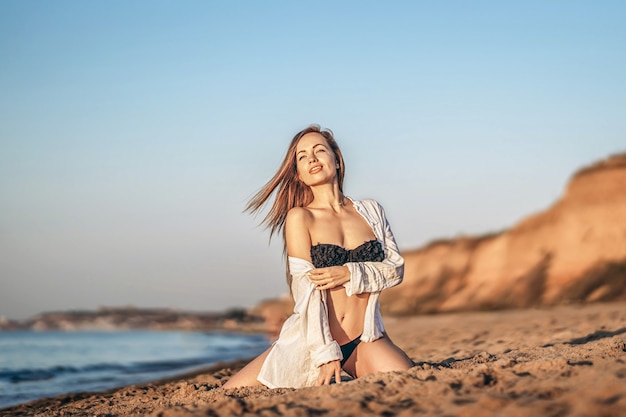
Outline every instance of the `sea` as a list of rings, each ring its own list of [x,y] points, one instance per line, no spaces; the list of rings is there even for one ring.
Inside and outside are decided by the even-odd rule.
[[[219,362],[254,357],[269,347],[269,341],[264,335],[211,332],[157,331],[132,331],[69,332],[53,331],[0,331],[0,409],[37,399],[68,393],[91,391],[101,391],[127,385],[140,383],[187,372]]]

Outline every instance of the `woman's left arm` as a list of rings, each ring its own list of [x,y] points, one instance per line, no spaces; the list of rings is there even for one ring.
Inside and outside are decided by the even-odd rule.
[[[404,260],[399,252],[398,247],[383,209],[379,204],[375,203],[375,207],[380,223],[377,227],[381,227],[376,236],[382,238],[386,258],[380,262],[349,262],[341,266],[337,266],[315,269],[309,272],[309,278],[318,290],[330,289],[341,285],[345,287],[348,296],[356,294],[378,292],[396,285],[402,282],[404,270]]]
[[[345,264],[349,271],[349,280],[343,284],[346,290],[348,296],[364,293],[379,292],[384,289],[392,287],[401,283],[403,279],[404,269],[404,260],[401,255],[382,206],[377,205],[383,230],[383,239],[385,255],[385,259],[380,262],[350,262]]]

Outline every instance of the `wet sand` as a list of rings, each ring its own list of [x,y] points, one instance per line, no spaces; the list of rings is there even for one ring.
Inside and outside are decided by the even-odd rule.
[[[151,383],[126,387],[102,393],[73,394],[40,400],[0,411],[0,416],[221,416],[298,416],[321,415],[346,416],[358,415],[509,416],[626,416],[626,302],[518,310],[462,313],[384,319],[391,338],[410,355],[416,364],[410,371],[375,374],[350,381],[346,375],[341,384],[300,389],[282,389],[252,388],[225,390],[220,387],[245,361],[209,368],[193,373]]]

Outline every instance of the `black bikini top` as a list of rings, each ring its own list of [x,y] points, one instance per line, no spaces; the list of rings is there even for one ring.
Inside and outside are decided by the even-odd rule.
[[[384,251],[380,242],[376,240],[370,240],[353,249],[346,249],[339,245],[319,243],[311,247],[310,253],[313,265],[318,268],[343,265],[348,262],[379,262],[385,260]]]

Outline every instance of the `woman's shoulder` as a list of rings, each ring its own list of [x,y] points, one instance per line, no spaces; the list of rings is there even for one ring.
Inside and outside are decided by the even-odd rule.
[[[290,209],[287,213],[286,217],[286,221],[302,221],[306,220],[310,218],[311,214],[307,208],[297,206],[299,207],[294,207]]]
[[[312,215],[308,209],[304,207],[293,207],[288,211],[286,216],[285,223],[286,227],[292,227],[296,226],[299,227],[306,226],[311,222]]]
[[[305,207],[294,207],[288,211],[285,222],[285,242],[288,256],[309,260],[310,256],[309,254],[311,244],[309,231],[310,217],[311,215]]]

